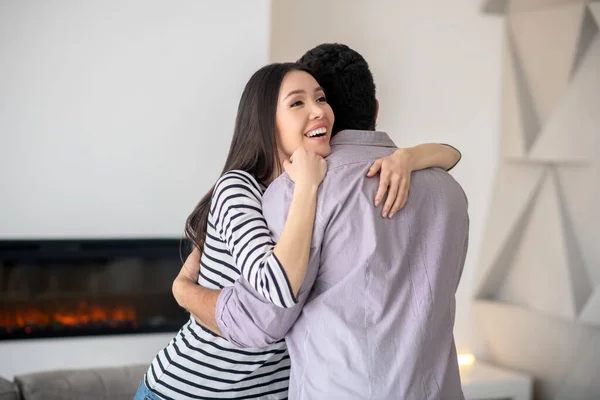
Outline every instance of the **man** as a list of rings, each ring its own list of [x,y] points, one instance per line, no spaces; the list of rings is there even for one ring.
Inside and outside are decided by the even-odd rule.
[[[180,304],[194,314],[199,321],[241,347],[261,347],[285,338],[292,362],[289,395],[293,399],[463,399],[453,335],[456,290],[465,260],[468,238],[467,201],[462,189],[445,171],[433,169],[414,172],[409,197],[403,209],[393,218],[381,218],[379,209],[372,206],[370,195],[377,189],[377,182],[364,178],[374,160],[391,154],[397,148],[385,133],[374,131],[378,108],[372,76],[364,59],[345,45],[325,44],[309,51],[299,61],[312,69],[327,95],[336,115],[334,130],[338,134],[331,140],[332,154],[328,158],[328,173],[320,188],[310,261],[305,281],[298,295],[298,305],[289,309],[278,308],[267,303],[243,280],[221,291],[215,304],[215,295],[196,285],[194,273],[179,288],[174,285],[174,293]],[[275,239],[282,232],[293,191],[293,182],[284,174],[272,183],[263,196],[263,212]],[[199,262],[192,258],[186,265]]]

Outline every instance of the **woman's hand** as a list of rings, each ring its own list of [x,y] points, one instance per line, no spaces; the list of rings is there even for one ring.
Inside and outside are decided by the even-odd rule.
[[[320,156],[313,152],[309,151],[302,147],[299,147],[292,155],[289,160],[284,160],[283,167],[290,177],[294,182],[296,186],[309,187],[317,188],[324,178],[327,170],[327,165],[325,160]]]
[[[391,155],[377,160],[371,165],[366,177],[373,177],[380,171],[380,181],[378,190],[374,200],[375,207],[379,206],[387,190],[387,197],[382,209],[382,217],[391,219],[393,215],[404,206],[408,198],[408,194],[410,185],[411,174],[413,170],[412,163],[412,153],[407,149],[399,149]]]

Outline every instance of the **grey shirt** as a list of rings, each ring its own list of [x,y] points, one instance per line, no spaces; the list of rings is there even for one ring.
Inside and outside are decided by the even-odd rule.
[[[328,172],[319,190],[311,253],[306,278],[298,295],[298,304],[286,310],[265,302],[242,278],[222,291],[217,304],[217,322],[226,339],[241,347],[262,347],[285,337],[292,363],[289,399],[463,399],[453,333],[455,310],[455,292],[463,269],[468,241],[468,225],[467,200],[461,187],[445,170],[433,169],[413,172],[409,196],[405,207],[391,219],[381,218],[381,208],[372,206],[379,179],[364,177],[373,161],[390,154],[397,148],[384,132],[341,131],[332,140],[332,154],[328,158]],[[284,227],[293,192],[293,183],[285,173],[272,183],[263,196],[263,213],[276,240]]]

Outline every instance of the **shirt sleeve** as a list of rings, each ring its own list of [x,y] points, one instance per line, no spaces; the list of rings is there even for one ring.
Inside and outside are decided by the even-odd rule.
[[[262,348],[281,341],[297,319],[308,296],[308,291],[298,295],[298,303],[290,308],[277,307],[267,301],[260,295],[244,279],[240,279],[232,286],[223,288],[217,301],[216,322],[224,338],[237,347],[246,348]]]
[[[215,186],[212,199],[209,220],[209,224],[213,224],[220,237],[226,244],[242,276],[257,293],[266,301],[280,307],[286,308],[293,307],[297,302],[286,274],[281,264],[273,252],[275,246],[262,213],[261,198],[262,194],[260,188],[254,179],[247,173],[240,171],[229,171],[221,177]]]
[[[306,302],[317,279],[321,256],[320,247],[312,247],[306,277],[298,294],[298,302],[292,308],[281,308],[269,303],[247,282],[243,279],[237,280],[233,286],[223,288],[218,299],[216,309],[216,322],[224,338],[236,346],[243,348],[261,348],[278,342],[282,340],[298,318],[303,307]]]

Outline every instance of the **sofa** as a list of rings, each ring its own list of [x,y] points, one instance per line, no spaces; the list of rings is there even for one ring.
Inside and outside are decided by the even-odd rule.
[[[147,364],[116,367],[54,371],[34,373],[16,376],[12,382],[0,377],[0,400],[77,400],[81,399],[90,400],[132,400],[148,366]]]
[[[124,367],[85,369],[44,372],[16,376],[12,382],[5,379],[0,378],[0,400],[111,400],[132,400],[142,378],[149,365],[132,365]],[[530,376],[489,365],[478,360],[474,365],[461,368],[461,375],[463,390],[466,400],[504,399],[511,400],[531,400],[532,381]]]

